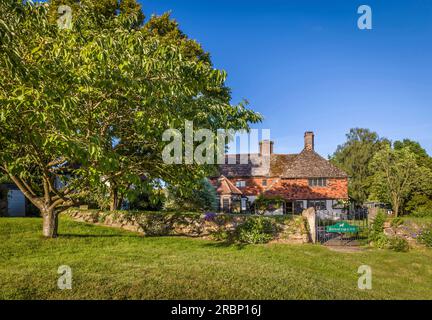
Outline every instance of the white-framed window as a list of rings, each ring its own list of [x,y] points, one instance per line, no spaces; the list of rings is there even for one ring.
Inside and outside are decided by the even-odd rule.
[[[323,187],[327,186],[327,179],[325,178],[310,178],[309,181],[309,186],[312,187]]]
[[[241,188],[247,187],[246,186],[246,181],[242,180],[238,180],[240,181],[236,181],[236,187]]]
[[[308,203],[308,208],[312,208],[311,207],[315,208],[315,210],[325,210],[327,209],[326,202],[325,200],[309,200]]]

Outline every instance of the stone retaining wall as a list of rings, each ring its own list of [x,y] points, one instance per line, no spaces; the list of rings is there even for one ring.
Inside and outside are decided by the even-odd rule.
[[[210,238],[213,233],[222,230],[233,230],[248,219],[253,219],[255,216],[241,215],[209,215],[189,213],[142,212],[130,212],[126,211],[106,212],[94,210],[71,209],[64,212],[76,220],[91,223],[112,227],[120,228],[126,230],[140,233],[146,236],[180,236]],[[279,217],[268,217],[275,222],[278,231],[272,243],[305,243],[309,241],[305,220],[300,216],[283,216]]]
[[[421,224],[411,221],[405,221],[401,224],[397,226],[392,226],[390,221],[386,221],[384,225],[384,234],[389,237],[393,237],[402,238],[408,241],[411,246],[415,246],[419,245],[417,241],[417,237],[421,234],[422,230],[427,226],[425,224]]]

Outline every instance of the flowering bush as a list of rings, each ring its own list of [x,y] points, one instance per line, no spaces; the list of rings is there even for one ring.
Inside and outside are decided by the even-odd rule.
[[[423,229],[419,235],[418,234],[417,241],[420,243],[432,248],[432,227],[430,226],[427,228]]]
[[[204,220],[207,221],[214,221],[217,215],[215,214],[217,213],[211,212],[207,212],[206,214],[205,212]]]

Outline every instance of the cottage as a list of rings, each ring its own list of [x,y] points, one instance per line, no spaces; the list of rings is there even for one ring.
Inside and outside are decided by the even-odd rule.
[[[257,198],[260,194],[266,198],[274,198],[283,199],[284,205],[280,213],[293,214],[301,213],[306,208],[313,207],[319,210],[340,210],[340,203],[348,199],[348,175],[315,152],[314,132],[306,132],[304,138],[304,148],[299,154],[274,154],[274,143],[268,140],[260,141],[259,154],[242,155],[238,154],[232,155],[226,155],[225,164],[219,166],[219,176],[209,179],[216,188],[220,201],[220,211],[231,212],[249,212]],[[239,160],[246,156],[248,161]]]

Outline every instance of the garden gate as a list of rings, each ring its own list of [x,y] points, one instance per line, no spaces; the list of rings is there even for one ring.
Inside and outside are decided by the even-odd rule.
[[[347,213],[342,213],[325,210],[316,210],[316,241],[322,244],[340,246],[351,246],[358,245],[360,240],[365,238],[365,232],[368,226],[368,211],[366,208],[351,210]]]

